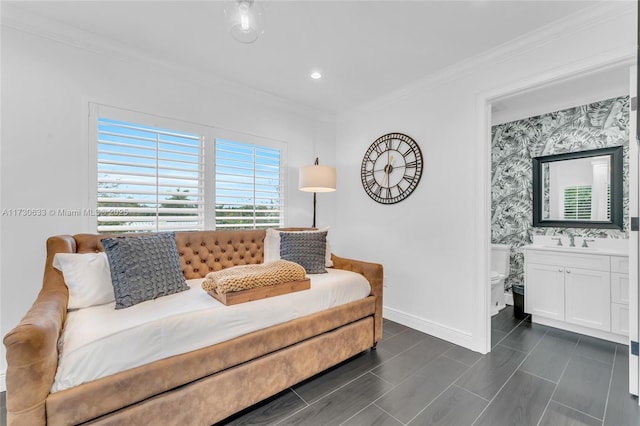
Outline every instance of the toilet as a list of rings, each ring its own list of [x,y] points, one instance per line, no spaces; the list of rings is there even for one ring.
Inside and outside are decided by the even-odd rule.
[[[510,270],[510,246],[503,244],[491,244],[491,251],[491,316],[496,314],[505,307],[504,292],[504,284]]]

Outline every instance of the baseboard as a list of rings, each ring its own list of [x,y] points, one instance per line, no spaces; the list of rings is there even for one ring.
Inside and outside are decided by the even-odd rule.
[[[6,382],[5,380],[6,376],[6,372],[5,370],[1,370],[0,373],[0,392],[5,392],[6,390]]]
[[[393,321],[442,339],[458,345],[473,350],[473,337],[471,333],[449,327],[393,308],[383,307],[383,317]]]
[[[628,336],[625,336],[577,325],[538,316],[532,314],[531,319],[532,322],[569,331],[618,343],[624,345],[628,345],[629,341]]]

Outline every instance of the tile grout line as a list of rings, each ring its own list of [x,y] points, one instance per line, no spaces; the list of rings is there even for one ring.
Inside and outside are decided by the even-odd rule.
[[[281,424],[285,420],[291,417],[301,411],[308,408],[331,395],[336,392],[340,390],[346,386],[359,379],[367,374],[370,374],[390,384],[395,387],[393,384],[385,380],[373,373],[373,368],[367,370],[361,374],[352,379],[333,390],[323,395],[319,398],[311,402],[307,402],[304,398],[300,397],[298,393],[294,391],[302,400],[304,402],[308,405],[295,411],[274,424],[274,426]],[[393,355],[390,359],[394,358],[398,355]],[[290,389],[293,390],[293,387]],[[378,366],[374,367],[377,368]]]
[[[580,340],[580,336],[569,353],[569,357],[559,377],[555,387],[544,409],[540,418],[537,423],[537,426],[539,426],[546,413],[551,402],[553,398],[556,393],[562,379],[571,360],[571,358]],[[556,402],[558,401],[553,401]]]
[[[288,388],[299,398],[308,406],[310,405],[302,396],[297,393],[293,387]],[[305,406],[304,408],[306,408]]]
[[[598,421],[603,422],[604,420],[584,412],[575,408],[562,403],[554,400],[553,402],[557,404],[567,408],[571,410],[584,415]]]
[[[538,346],[542,341],[548,333],[546,329],[544,333],[539,340],[527,354],[514,370],[511,374],[505,381],[487,405],[478,415],[473,422],[472,425],[474,425],[484,413],[492,403],[502,390],[532,353]],[[523,319],[514,329],[509,332],[505,338],[519,326],[525,320]],[[509,347],[503,346],[511,350],[514,350],[523,353],[523,352]]]
[[[370,374],[388,383],[390,383],[378,376],[374,373],[373,374],[372,369],[370,369],[352,379],[333,390],[323,395],[314,401],[308,404],[310,406],[324,399],[340,390],[346,386],[361,378],[367,374]]]
[[[616,345],[614,353],[613,363],[612,365],[610,378],[605,405],[603,417],[602,421],[603,425],[606,417],[607,409],[609,404],[609,400],[611,392],[611,386],[612,388],[614,370],[616,365],[616,357],[618,350],[618,345]]]
[[[481,399],[488,403],[492,402],[490,400],[475,393],[467,389],[466,389],[455,383],[452,386],[458,388],[464,391]]]
[[[505,339],[518,327],[528,318],[530,318],[530,315],[527,314],[524,318],[513,327],[510,331],[506,333],[504,337],[497,342],[495,346],[496,346],[500,345],[503,340]],[[495,329],[498,331],[502,331],[503,330]],[[493,328],[490,329],[493,330]]]
[[[454,384],[459,380],[459,379],[471,369],[471,367],[467,366],[466,370],[462,372],[453,380],[449,386],[448,386],[434,398],[421,410],[412,418],[406,424],[410,423],[414,420],[423,412],[430,406],[441,396],[452,387],[456,386],[461,389],[466,390]],[[459,363],[466,366],[466,364],[459,362],[461,361],[453,360]],[[477,395],[477,396],[486,401],[488,400]],[[477,362],[480,360],[476,361]]]
[[[355,417],[373,404],[374,403],[370,403],[347,419],[339,424],[341,426],[347,423],[347,422]]]
[[[468,365],[458,360],[448,357],[444,353],[440,356],[444,356],[463,365],[467,366],[467,369],[454,379],[450,385],[437,396],[428,404],[413,417],[407,424],[411,423],[417,417],[431,405],[436,400],[445,392],[452,387],[456,387],[482,399],[489,402],[487,399],[457,385],[456,386],[456,382],[474,366],[482,360],[486,354],[483,355],[470,365]]]
[[[296,392],[294,391],[302,400],[304,402],[308,405],[295,411],[274,424],[274,426],[281,424],[285,420],[291,417],[301,411],[308,408],[331,395],[364,376],[367,374],[370,374],[391,385],[392,386],[391,391],[397,386],[374,373],[373,372],[374,369],[395,358],[405,351],[395,354],[393,354],[389,359],[378,365],[374,367],[367,370],[361,374],[346,382],[337,388],[323,395],[319,398],[312,402],[308,402],[303,398]],[[293,387],[290,388],[293,390]]]
[[[378,398],[376,398],[376,400],[390,392],[392,390],[396,388],[399,384],[395,384],[383,378],[372,371],[372,370],[367,372],[386,383],[390,384],[392,387],[391,389],[383,394]]]
[[[613,366],[614,362],[610,363],[600,360],[583,355],[579,353],[575,353],[575,355],[581,357],[581,358],[593,361],[609,366]],[[615,350],[614,352],[614,358],[615,356]]]
[[[579,333],[575,333],[580,336],[579,339],[578,344],[582,341],[584,337],[601,340],[607,342],[614,344],[616,346],[614,350],[614,362],[615,360],[615,355],[617,351],[617,347],[618,343],[597,338],[590,336],[584,335]],[[581,354],[577,352],[576,351],[576,355],[586,359],[597,361],[604,364],[613,365],[613,361],[610,363]]]
[[[286,420],[292,417],[298,413],[306,409],[312,405],[308,405],[308,406],[300,408],[300,409],[294,411],[281,419],[275,423],[273,423],[273,426],[276,426],[281,424]]]
[[[452,383],[453,387],[456,387],[460,389],[485,401],[488,403],[492,402],[488,399],[472,391],[462,387],[459,385],[455,383]]]
[[[555,382],[552,380],[538,375],[526,370],[522,369],[519,369],[523,372],[539,379],[543,380],[552,384],[557,385],[557,382]]]
[[[373,405],[388,415],[399,423],[403,425],[409,424],[401,421],[383,408],[373,402],[372,403],[371,405]]]
[[[373,372],[373,368],[371,371],[371,374],[392,385],[393,388],[386,392],[378,398],[376,400],[381,398],[396,388],[409,380],[414,376],[429,366],[433,362],[443,355],[447,351],[452,348],[446,348],[443,352],[439,354],[429,361],[427,363],[417,370],[411,375],[405,378],[401,381],[395,384],[387,380]],[[466,367],[468,367],[467,365],[459,361],[449,358],[450,359],[461,364]]]
[[[446,358],[460,363],[470,368],[471,367],[479,360],[474,361],[472,364],[468,364],[452,357],[445,354],[449,351],[448,350],[446,352],[440,355],[441,356]],[[480,360],[482,357],[481,355]]]
[[[426,363],[426,364],[411,375],[407,377],[397,384],[394,384],[386,380],[375,373],[371,370],[371,374],[392,385],[392,388],[375,399],[372,403],[373,404],[399,422],[404,425],[405,423],[401,421],[378,405],[375,402],[379,400],[412,378],[416,374],[428,366],[440,357],[443,357],[455,362],[465,367],[465,371],[455,378],[451,384],[443,392],[445,391],[456,381],[471,368],[471,367],[464,363],[455,359],[445,356],[444,354],[456,346],[451,345],[451,347],[444,349],[444,351]],[[442,392],[422,409],[416,416],[440,396]],[[416,417],[414,416],[409,422],[410,422]]]
[[[530,352],[526,352],[520,349],[517,349],[506,345],[501,343],[500,343],[495,346],[500,346],[504,348],[506,348],[514,351],[519,352],[528,356]],[[535,349],[535,346],[534,347]]]
[[[387,338],[390,339],[395,337],[410,330],[410,328],[408,327],[395,333],[391,333]],[[384,323],[383,325],[383,331],[384,329]]]
[[[405,423],[402,424],[408,425],[424,412],[426,410],[439,398],[447,391],[454,386],[459,388],[459,387],[455,385],[455,380],[456,381],[465,373],[463,373],[457,378],[431,401],[423,408],[413,417],[405,424]]]

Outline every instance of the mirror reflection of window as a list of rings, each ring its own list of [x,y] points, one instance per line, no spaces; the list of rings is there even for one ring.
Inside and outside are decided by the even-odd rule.
[[[563,203],[564,207],[563,216],[564,220],[591,220],[592,188],[591,186],[573,186],[573,187],[564,187],[564,198]]]
[[[543,206],[542,217],[546,220],[584,220],[603,221],[610,220],[610,175],[610,156],[605,156],[567,160],[543,164],[542,170],[543,186]]]

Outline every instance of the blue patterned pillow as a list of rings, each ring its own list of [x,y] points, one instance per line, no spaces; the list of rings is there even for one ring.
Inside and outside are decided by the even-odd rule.
[[[180,292],[189,288],[185,281],[178,255],[174,233],[162,233],[157,235],[134,237],[105,238],[101,240],[108,258],[116,303],[116,309],[126,308],[145,301]]]
[[[327,231],[321,232],[284,232],[280,233],[280,258],[300,264],[305,269],[306,273],[313,274],[326,273],[325,264],[325,256]]]

